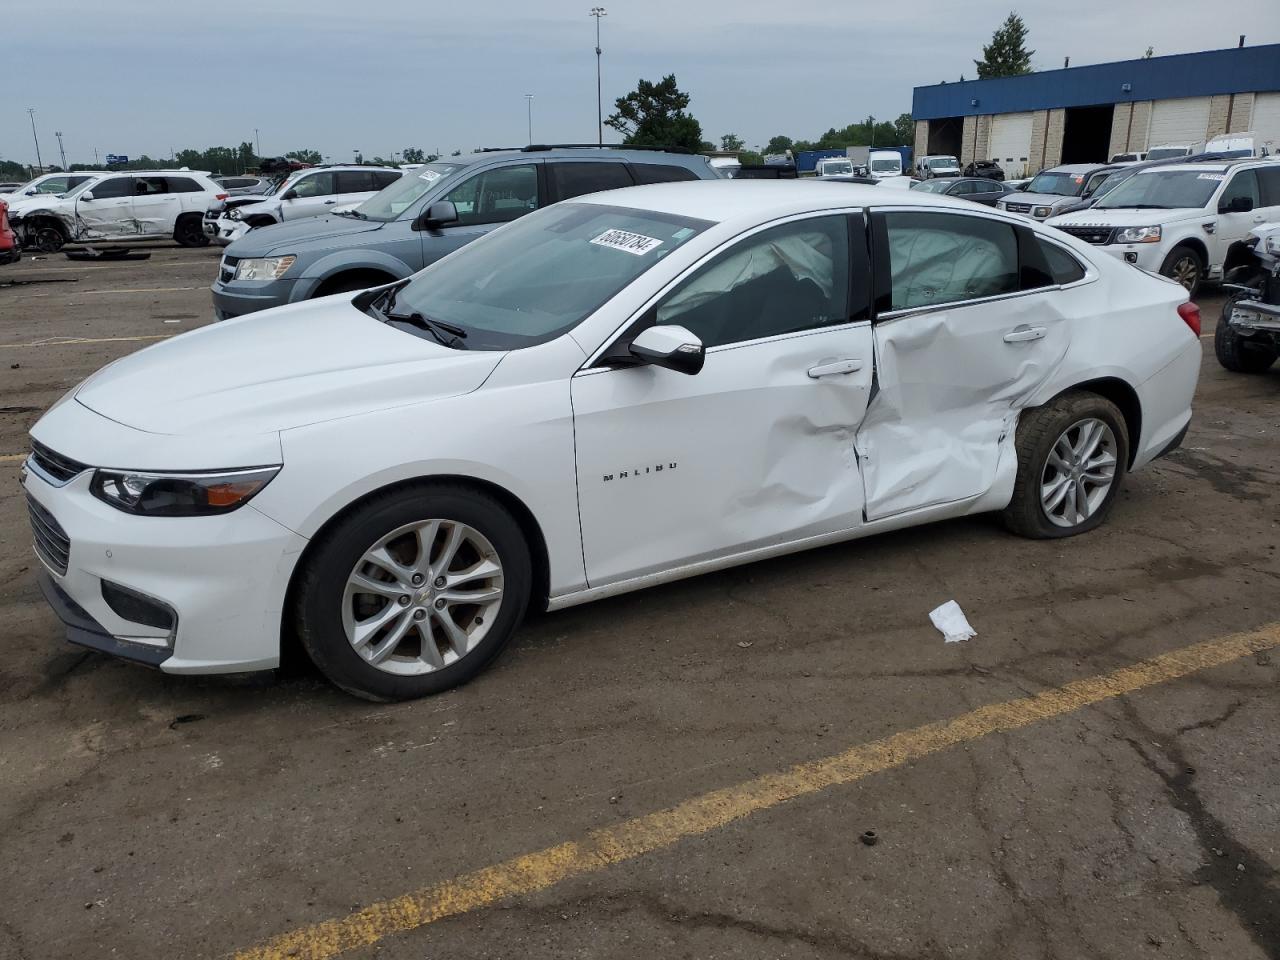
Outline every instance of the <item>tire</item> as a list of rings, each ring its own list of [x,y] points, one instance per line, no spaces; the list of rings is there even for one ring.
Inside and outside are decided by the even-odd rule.
[[[1179,281],[1188,291],[1188,296],[1195,296],[1205,277],[1205,264],[1202,256],[1193,247],[1182,245],[1174,248],[1166,257],[1160,268],[1159,274]]]
[[[1039,539],[1062,538],[1087,532],[1101,524],[1109,513],[1126,471],[1130,443],[1123,415],[1113,403],[1099,395],[1084,391],[1070,391],[1042,406],[1023,413],[1018,426],[1015,441],[1018,463],[1013,499],[1002,514],[1003,523],[1011,531],[1022,536]],[[1098,451],[1110,454],[1110,479],[1104,491],[1098,477],[1109,472],[1103,461],[1086,453],[1081,473],[1088,512],[1075,510],[1077,485],[1069,472],[1060,470],[1049,459],[1062,442],[1074,448],[1082,438],[1081,424],[1099,424],[1106,428],[1100,435]],[[1066,496],[1051,513],[1046,504],[1047,491],[1059,492],[1062,486],[1065,481]],[[1089,463],[1097,464],[1092,471],[1087,468]]]
[[[315,543],[296,584],[294,610],[300,642],[319,670],[340,689],[373,702],[407,700],[445,691],[468,681],[494,660],[515,633],[528,604],[533,579],[529,548],[518,523],[498,500],[465,485],[425,483],[378,494],[344,517]],[[455,535],[461,545],[445,561],[445,550]],[[436,588],[443,573],[450,581],[437,597]],[[425,563],[419,543],[431,543]],[[377,563],[368,558],[377,551]]]
[[[46,253],[55,253],[62,249],[66,242],[66,235],[56,223],[47,219],[35,221],[28,229],[27,234],[29,241],[26,245],[31,249]]]
[[[1215,329],[1214,342],[1215,353],[1220,365],[1231,372],[1251,374],[1264,373],[1270,368],[1280,354],[1274,342],[1267,340],[1258,340],[1243,336],[1229,324],[1230,314],[1236,301],[1253,295],[1238,293],[1228,299]]]
[[[184,214],[177,219],[173,238],[180,246],[194,248],[207,246],[211,240],[203,231],[203,217],[199,214]]]

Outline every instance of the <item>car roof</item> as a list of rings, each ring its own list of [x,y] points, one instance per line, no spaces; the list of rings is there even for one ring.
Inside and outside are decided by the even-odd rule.
[[[684,153],[653,150],[601,147],[582,147],[549,147],[490,149],[455,157],[441,157],[435,162],[466,165],[490,160],[515,158],[536,159],[543,157],[601,159],[619,158],[634,163],[676,163],[691,167],[694,161],[710,159],[700,154]]]
[[[1094,172],[1098,170],[1113,166],[1113,164],[1107,163],[1077,163],[1060,165],[1041,172],[1052,173],[1081,173]]]
[[[140,176],[165,175],[195,175],[210,176],[210,171],[183,169],[151,169],[149,170],[89,171],[84,172],[105,176],[123,175]]]
[[[709,180],[689,181],[623,188],[590,195],[565,202],[582,202],[645,210],[721,223],[738,220],[755,223],[792,215],[860,206],[943,206],[973,213],[987,214],[988,209],[963,200],[913,190],[886,190],[876,186],[849,183],[829,184],[818,181],[807,184],[797,180]]]

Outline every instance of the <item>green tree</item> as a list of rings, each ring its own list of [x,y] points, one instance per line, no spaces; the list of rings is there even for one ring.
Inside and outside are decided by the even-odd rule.
[[[237,158],[242,171],[244,171],[257,166],[258,160],[252,143],[246,141],[241,142],[237,150]]]
[[[321,153],[313,149],[300,149],[287,152],[285,158],[296,160],[302,163],[315,164],[320,164],[323,160]],[[357,163],[361,161],[357,158]]]
[[[606,124],[623,135],[624,143],[645,146],[678,146],[695,152],[701,149],[703,143],[701,126],[695,118],[686,112],[690,99],[689,95],[679,90],[675,75],[669,74],[655,84],[640,78],[636,90],[615,101],[616,112],[606,120]]]
[[[721,150],[727,152],[741,152],[744,148],[745,144],[743,140],[735,134],[731,133],[727,133],[721,137]]]
[[[1025,75],[1032,72],[1030,62],[1034,51],[1026,50],[1025,43],[1028,32],[1025,24],[1016,12],[1011,12],[1001,26],[994,32],[991,43],[982,47],[983,59],[975,61],[979,79]]]
[[[895,135],[894,141],[896,145],[913,145],[915,135],[915,124],[911,114],[903,113],[894,121]]]
[[[765,162],[763,157],[759,152],[748,150],[744,150],[739,153],[738,159],[742,165],[751,166],[761,165]]]
[[[407,163],[420,163],[425,162],[425,155],[422,149],[414,147],[405,148],[402,152],[403,161]]]
[[[1152,58],[1154,54],[1154,47],[1149,45],[1144,52],[1143,59],[1148,59]]]
[[[793,148],[794,142],[791,138],[784,135],[776,135],[770,139],[764,148],[764,154],[783,154]]]

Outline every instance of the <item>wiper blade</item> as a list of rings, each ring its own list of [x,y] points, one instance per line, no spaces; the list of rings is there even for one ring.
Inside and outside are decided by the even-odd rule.
[[[462,328],[446,322],[429,318],[419,312],[415,311],[407,314],[399,314],[388,312],[384,315],[388,321],[397,321],[407,323],[429,332],[442,345],[458,349],[464,349],[461,341],[467,337],[467,331]]]
[[[362,213],[356,209],[341,211],[342,215],[350,216],[359,219],[368,219],[367,215]]]

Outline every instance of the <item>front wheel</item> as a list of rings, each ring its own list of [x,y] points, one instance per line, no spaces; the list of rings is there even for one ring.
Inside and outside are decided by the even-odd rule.
[[[528,603],[532,581],[530,553],[518,523],[500,502],[477,490],[450,484],[423,484],[378,495],[345,517],[318,541],[299,580],[294,611],[302,644],[318,668],[336,685],[359,697],[379,701],[404,700],[441,692],[470,680],[498,655],[519,625]]]
[[[1239,299],[1252,298],[1253,294],[1234,294],[1226,303],[1215,330],[1214,340],[1215,354],[1220,364],[1226,369],[1233,372],[1252,374],[1264,373],[1270,368],[1280,354],[1274,342],[1268,339],[1258,339],[1244,336],[1230,325],[1230,316],[1235,304]]]
[[[1024,414],[1018,426],[1015,445],[1019,462],[1013,498],[1001,516],[1008,530],[1032,538],[1060,538],[1087,532],[1101,524],[1110,511],[1128,464],[1129,440],[1123,415],[1112,402],[1096,394],[1074,390]]]
[[[56,226],[50,223],[45,222],[33,225],[28,234],[28,246],[37,251],[47,253],[55,253],[62,249],[66,241],[64,233]]]
[[[1203,259],[1197,251],[1187,246],[1178,246],[1166,257],[1159,271],[1162,275],[1175,280],[1185,287],[1190,297],[1195,295],[1204,279],[1206,269]]]

